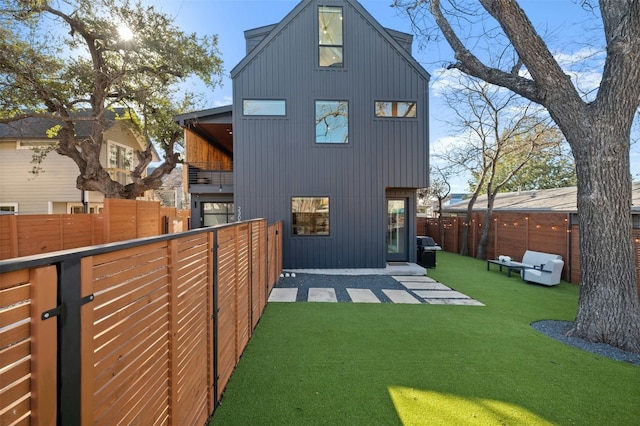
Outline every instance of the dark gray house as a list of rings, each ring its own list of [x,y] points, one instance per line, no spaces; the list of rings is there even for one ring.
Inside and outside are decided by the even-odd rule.
[[[233,87],[233,106],[183,115],[176,118],[186,129],[193,225],[211,225],[226,215],[227,220],[242,220],[259,217],[283,222],[284,268],[381,268],[391,261],[416,262],[416,188],[428,186],[428,74],[411,55],[412,35],[383,28],[356,0],[303,0],[279,23],[245,32],[247,55],[231,72]]]

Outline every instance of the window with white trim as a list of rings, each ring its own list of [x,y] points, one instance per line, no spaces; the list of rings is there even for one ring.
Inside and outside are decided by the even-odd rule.
[[[124,185],[130,183],[130,172],[133,167],[133,148],[122,145],[112,141],[107,141],[107,170],[111,176],[112,179]]]
[[[18,203],[2,202],[4,203],[0,203],[0,214],[6,214],[17,213],[18,211]]]

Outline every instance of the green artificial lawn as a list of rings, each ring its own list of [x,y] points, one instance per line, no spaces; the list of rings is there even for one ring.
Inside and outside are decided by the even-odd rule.
[[[332,303],[269,303],[212,419],[212,425],[475,425],[640,425],[640,367],[599,356],[561,343],[538,332],[530,326],[531,322],[545,319],[574,320],[579,287],[564,282],[553,288],[522,283],[516,273],[509,279],[494,266],[487,272],[486,262],[443,252],[437,254],[438,268],[427,270],[430,277],[484,303],[485,307],[467,306]]]

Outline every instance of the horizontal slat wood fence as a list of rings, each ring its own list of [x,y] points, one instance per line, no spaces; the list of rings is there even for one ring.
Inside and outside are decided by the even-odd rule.
[[[104,212],[100,214],[53,214],[31,215],[0,215],[0,260],[26,256],[132,239],[185,231],[189,229],[190,211],[160,206],[159,202],[151,201],[104,199]]]
[[[494,259],[501,255],[507,255],[519,261],[526,250],[542,251],[561,255],[565,262],[562,278],[567,281],[576,284],[580,283],[580,253],[578,224],[571,224],[571,213],[501,212],[494,212],[486,252],[488,259]],[[445,251],[460,253],[462,245],[462,231],[465,225],[463,217],[443,217],[444,237],[440,236],[438,218],[418,218],[417,224],[418,234],[432,236]],[[468,251],[469,255],[475,257],[485,216],[483,212],[474,212],[469,230]],[[633,229],[633,239],[637,277],[640,282],[640,229]],[[638,293],[640,297],[640,283]]]
[[[264,219],[63,252],[0,261],[0,424],[67,425],[155,424],[188,425],[204,424],[214,411],[267,303],[268,295],[281,274],[282,224],[268,225]]]

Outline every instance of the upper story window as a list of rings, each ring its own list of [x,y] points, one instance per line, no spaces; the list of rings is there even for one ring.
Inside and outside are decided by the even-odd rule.
[[[375,101],[375,117],[388,117],[411,118],[416,118],[416,102],[388,101]]]
[[[243,115],[248,116],[286,116],[286,104],[285,100],[256,99],[243,100]]]
[[[348,101],[316,101],[316,108],[315,106],[316,115],[315,119],[316,125],[316,143],[331,144],[344,144],[348,143]]]
[[[115,143],[111,141],[108,141],[107,148],[108,148],[107,169],[112,179],[124,185],[131,183],[130,172],[133,167],[133,148]]]
[[[318,10],[319,26],[319,67],[343,67],[343,12],[341,7],[320,6]]]
[[[111,168],[127,170],[131,170],[133,163],[133,149],[110,141],[108,143],[108,168]]]

